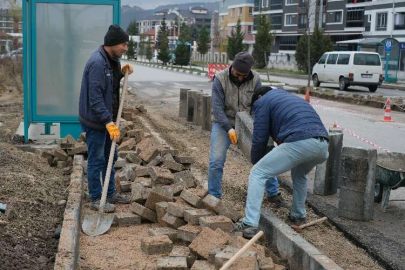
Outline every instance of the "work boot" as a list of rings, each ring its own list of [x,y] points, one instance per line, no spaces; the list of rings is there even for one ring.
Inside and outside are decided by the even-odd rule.
[[[111,213],[115,212],[116,207],[114,206],[116,205],[111,204],[108,202],[106,202],[104,208],[104,212],[107,213]],[[93,210],[98,211],[99,209],[100,203],[100,199],[97,200],[92,202],[91,203],[90,208]]]
[[[289,214],[289,219],[293,224],[298,226],[302,225],[306,223],[306,218],[304,217],[294,217],[290,215]]]
[[[122,195],[117,192],[115,192],[112,196],[107,198],[107,200],[109,203],[116,204],[129,204],[130,202],[130,197],[128,196]]]
[[[278,195],[272,196],[268,196],[267,198],[269,202],[274,204],[276,207],[277,208],[289,208],[291,207],[291,203],[287,201],[282,198],[281,193],[276,194]]]
[[[234,230],[236,231],[240,231],[243,233],[243,237],[247,239],[250,239],[254,237],[258,232],[258,228],[256,227],[245,224],[241,219],[240,221],[234,224]]]

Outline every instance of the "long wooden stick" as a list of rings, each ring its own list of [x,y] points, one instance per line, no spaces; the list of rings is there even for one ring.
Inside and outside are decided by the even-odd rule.
[[[317,224],[323,222],[327,220],[327,217],[323,217],[323,218],[318,219],[314,221],[307,223],[298,227],[302,228],[301,229]]]
[[[263,231],[260,231],[247,243],[224,265],[219,269],[221,270],[225,270],[229,268],[242,254],[246,252],[246,250],[250,248],[260,237],[264,234]]]

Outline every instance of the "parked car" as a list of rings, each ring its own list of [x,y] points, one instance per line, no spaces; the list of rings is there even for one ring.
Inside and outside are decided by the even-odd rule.
[[[333,52],[326,52],[320,59],[313,69],[312,76],[314,86],[319,87],[321,83],[338,83],[340,90],[345,90],[351,86],[361,86],[368,87],[370,92],[375,92],[382,83],[383,79],[383,73],[380,55],[378,53],[354,51],[337,51]]]

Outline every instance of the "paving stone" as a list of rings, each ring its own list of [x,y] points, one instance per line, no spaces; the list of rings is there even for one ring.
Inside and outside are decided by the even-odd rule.
[[[208,193],[209,192],[205,189],[199,188],[191,188],[188,190],[201,198],[201,199],[205,198],[205,197]]]
[[[135,166],[134,174],[132,178],[134,179],[132,180],[137,180],[134,178],[138,177],[149,176],[148,168],[147,167],[138,165],[139,166]]]
[[[150,162],[160,154],[159,148],[155,146],[152,147],[144,150],[139,154],[139,158],[140,158],[144,161],[148,163]]]
[[[216,210],[219,215],[225,216],[231,219],[233,222],[237,222],[242,216],[240,212],[234,209],[234,205],[233,203],[229,201],[221,200]]]
[[[259,266],[260,270],[273,270],[275,266],[273,261],[271,257],[265,257],[267,258],[263,258],[258,260],[259,264]]]
[[[141,248],[145,253],[149,255],[162,254],[166,255],[170,253],[173,247],[173,243],[167,235],[157,235],[159,236],[154,236],[148,237],[142,240],[141,243]]]
[[[131,180],[131,175],[132,171],[124,168],[120,170],[116,173],[116,177],[120,179],[118,180],[122,182],[129,181]],[[120,167],[120,162],[119,165]]]
[[[235,261],[229,269],[240,270],[240,269],[253,270],[259,270],[258,267],[256,255],[257,254],[253,251],[248,251],[243,254],[242,254],[240,258]],[[239,250],[240,249],[230,246],[228,246],[225,248],[219,253],[215,256],[215,266],[218,270],[219,269],[236,254]]]
[[[176,172],[180,172],[184,170],[184,166],[181,164],[174,161],[169,160],[165,160],[163,164],[163,168],[164,167],[171,170]]]
[[[170,189],[173,195],[176,196],[180,195],[182,191],[186,188],[186,186],[184,182],[177,182],[179,183],[175,183],[169,186],[168,185],[168,189]]]
[[[127,157],[125,157],[128,162],[135,164],[140,164],[142,163],[142,159],[140,159],[135,151],[131,151],[125,156]]]
[[[137,143],[141,142],[144,138],[144,131],[141,129],[135,129],[131,130],[127,132],[127,136],[132,137],[130,138],[134,138]]]
[[[132,138],[122,143],[121,144],[117,149],[117,151],[129,151],[133,149],[136,143],[135,139]]]
[[[188,247],[180,246],[174,246],[170,254],[168,255],[171,257],[185,257],[187,262],[187,267],[191,268],[196,259],[196,257],[195,255],[191,253],[190,249]]]
[[[154,191],[155,192],[163,195],[170,198],[173,198],[173,193],[171,189],[170,190],[170,186],[152,186],[152,191]]]
[[[218,229],[214,231],[209,228],[204,228],[192,242],[189,247],[192,252],[205,259],[208,259],[209,251],[218,248],[224,247],[233,241],[231,237],[226,237],[226,233]]]
[[[213,264],[211,265],[215,265],[215,258],[217,254],[221,253],[224,248],[217,248],[209,251],[208,263]]]
[[[191,268],[191,270],[215,270],[215,267],[211,264],[204,260],[196,260]]]
[[[152,186],[152,180],[151,178],[143,177],[137,177],[134,182],[136,182],[141,184],[146,188],[151,188]]]
[[[169,226],[176,229],[180,227],[185,225],[186,224],[184,220],[180,218],[173,216],[167,213],[163,216],[162,221],[163,221]]]
[[[132,202],[143,203],[145,202],[145,199],[143,197],[143,193],[145,188],[141,183],[137,182],[133,182],[131,188],[131,200]]]
[[[125,159],[119,158],[118,158],[114,165],[114,168],[122,168],[128,165],[128,163]]]
[[[116,226],[124,227],[138,225],[142,224],[141,223],[141,217],[138,215],[128,212],[119,212],[121,213],[116,213],[114,219],[113,223],[116,224],[118,225]]]
[[[86,154],[88,150],[87,145],[83,143],[79,143],[77,144],[76,144],[74,148],[70,150],[68,150],[68,154],[72,156],[75,155],[82,154]]]
[[[65,161],[67,160],[69,156],[64,150],[60,149],[56,149],[53,151],[53,155],[56,157],[61,161]]]
[[[203,205],[208,209],[216,213],[217,213],[217,210],[221,202],[221,200],[210,194],[208,194],[203,200]]]
[[[137,150],[138,148],[140,152],[141,152],[145,150],[154,146],[154,143],[151,138],[146,138],[144,139],[140,142],[137,144]]]
[[[153,190],[150,188],[145,188],[142,192],[142,196],[145,201],[146,201],[150,194],[150,192]]]
[[[56,166],[57,168],[61,168],[62,169],[70,166],[71,164],[70,162],[66,161],[57,161],[57,165]]]
[[[164,151],[163,149],[161,153],[163,157],[164,156],[167,154],[169,154],[173,157],[177,156],[179,155],[179,151],[176,149],[164,149]]]
[[[180,196],[180,197],[188,203],[198,208],[200,208],[203,206],[202,201],[202,199],[197,195],[189,190],[185,189],[186,190],[183,190]]]
[[[183,164],[193,164],[195,160],[194,157],[186,156],[176,156],[175,159],[176,162]]]
[[[161,153],[162,157],[163,155],[163,160],[166,161],[167,160],[171,161],[175,161],[173,157],[170,153],[165,154]]]
[[[196,186],[195,180],[193,175],[192,175],[191,171],[187,170],[180,172],[174,174],[174,179],[175,183],[180,182],[184,182],[186,186],[186,188],[192,188]]]
[[[72,150],[75,146],[75,144],[64,142],[60,142],[59,145],[60,148],[64,150]]]
[[[140,105],[136,106],[136,109],[142,113],[147,113],[147,109],[143,106],[145,105]]]
[[[83,131],[80,135],[79,140],[78,138],[78,142],[86,142],[86,133],[84,132]]]
[[[198,220],[202,217],[208,216],[215,215],[212,211],[204,209],[193,209],[189,210],[185,210],[184,213],[184,220],[190,224],[191,225],[200,225],[200,220]]]
[[[286,267],[282,265],[274,264],[274,270],[286,270]]]
[[[164,201],[167,202],[172,202],[173,200],[173,198],[172,197],[168,197],[162,194],[156,192],[152,190],[149,195],[144,206],[154,211],[156,210],[156,203]]]
[[[184,225],[186,226],[179,227],[178,230],[178,238],[184,241],[188,242],[192,242],[197,236],[201,231],[201,228],[198,226],[188,225]]]
[[[173,183],[174,181],[174,177],[170,170],[164,168],[156,167],[149,167],[148,170],[149,174],[151,177],[153,181],[153,185],[169,185]]]
[[[228,217],[222,216],[218,215],[220,216],[209,216],[201,217],[199,220],[201,228],[202,228],[208,227],[215,231],[218,227],[219,228],[225,232],[231,232],[233,229],[233,222]]]
[[[174,216],[182,218],[184,217],[184,211],[194,209],[193,207],[187,204],[185,204],[174,202],[169,202],[168,204],[167,213]]]
[[[164,161],[163,157],[162,157],[159,155],[157,156],[150,162],[146,165],[147,167],[160,166],[162,165]]]
[[[126,159],[126,156],[130,153],[135,151],[120,151],[122,152],[118,152],[118,157],[124,159]]]
[[[168,203],[166,202],[158,202],[160,203],[156,203],[156,210],[158,223],[162,226],[168,226],[166,222],[161,219],[165,216],[168,205]]]
[[[131,185],[132,183],[128,181],[120,181],[121,191],[122,192],[131,192]]]
[[[135,202],[134,201],[131,205],[131,211],[136,214],[152,222],[157,222],[156,215],[157,214],[153,211]]]
[[[166,227],[161,227],[157,228],[152,228],[148,230],[148,234],[151,236],[167,235],[172,242],[178,241],[177,240],[177,230],[172,228]]]
[[[67,142],[67,143],[76,144],[77,142],[69,133],[65,138]]]
[[[162,258],[157,258],[157,270],[186,270],[188,269],[187,265],[187,261],[185,257],[160,257]]]
[[[267,248],[259,244],[255,243],[247,250],[256,252],[257,256],[258,259],[262,259],[266,258],[266,250]],[[236,236],[234,241],[233,246],[240,249],[241,248],[247,243],[248,243],[249,240],[244,238],[241,236]]]

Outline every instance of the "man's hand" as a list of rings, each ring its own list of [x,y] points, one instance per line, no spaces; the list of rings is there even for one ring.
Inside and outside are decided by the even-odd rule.
[[[122,65],[121,73],[125,75],[127,69],[128,69],[128,73],[131,74],[133,73],[133,69],[132,65],[128,64],[127,64],[123,66]]]
[[[120,137],[120,132],[117,126],[112,122],[111,122],[107,124],[106,127],[107,130],[110,135],[110,139],[113,141],[118,142],[118,141]]]
[[[250,168],[254,168],[252,167],[254,166],[251,162],[250,167]]]
[[[228,132],[229,136],[229,138],[232,144],[236,145],[238,142],[237,138],[237,134],[235,130],[234,129],[230,129]]]

